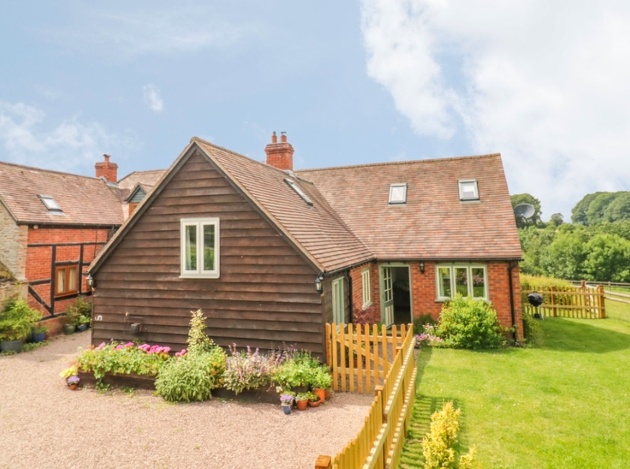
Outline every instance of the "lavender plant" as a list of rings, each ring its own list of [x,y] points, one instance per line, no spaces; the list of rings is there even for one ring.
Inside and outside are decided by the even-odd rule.
[[[227,364],[224,376],[224,387],[238,394],[247,389],[253,389],[265,387],[271,384],[274,371],[282,364],[285,359],[285,353],[276,350],[266,354],[261,354],[258,348],[254,351],[248,346],[246,350],[238,351],[234,343],[229,349],[231,355],[227,359]]]

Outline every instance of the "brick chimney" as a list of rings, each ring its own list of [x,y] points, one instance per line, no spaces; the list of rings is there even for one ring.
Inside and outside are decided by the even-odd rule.
[[[266,164],[282,170],[293,170],[293,156],[294,150],[291,144],[287,142],[286,132],[281,132],[280,144],[277,140],[276,132],[274,130],[272,137],[272,142],[265,147],[266,157]]]
[[[115,183],[117,182],[117,174],[118,164],[110,162],[110,155],[104,154],[104,162],[97,162],[95,165],[96,178],[104,177],[107,181]]]

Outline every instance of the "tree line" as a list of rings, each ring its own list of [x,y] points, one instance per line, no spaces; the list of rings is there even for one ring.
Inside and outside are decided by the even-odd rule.
[[[565,223],[562,214],[553,214],[547,223],[541,220],[541,206],[539,200],[528,194],[518,194],[511,197],[513,206],[523,203],[529,203],[535,207],[535,214],[527,219],[516,219],[523,253],[523,260],[520,265],[522,273],[568,279],[582,279],[596,281],[630,282],[630,191],[621,192],[599,192],[587,195],[573,207],[571,218],[572,223]]]

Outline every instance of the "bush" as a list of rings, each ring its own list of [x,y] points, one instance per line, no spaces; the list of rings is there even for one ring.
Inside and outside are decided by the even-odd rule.
[[[26,300],[12,298],[5,302],[4,306],[0,314],[0,340],[19,340],[27,338],[35,325],[42,317],[40,312],[29,307]]]
[[[169,402],[180,402],[203,401],[211,398],[211,391],[220,385],[222,376],[225,371],[226,359],[224,351],[220,347],[215,347],[209,352],[198,352],[181,356],[162,367],[155,383],[156,393]]]
[[[92,372],[98,383],[107,373],[120,374],[134,374],[146,376],[157,376],[161,367],[170,359],[169,352],[171,348],[154,345],[144,344],[137,346],[132,342],[123,344],[113,341],[107,344],[102,342],[98,347],[82,351],[77,360],[80,371]]]
[[[212,339],[206,335],[205,330],[206,329],[205,318],[201,309],[195,311],[191,311],[192,319],[191,317],[187,341],[188,347],[188,352],[192,353],[201,352],[210,352],[217,346]]]
[[[431,326],[435,326],[437,323],[430,314],[424,314],[414,318],[413,326],[413,331],[416,336],[425,332],[424,326],[427,325]]]
[[[274,372],[284,360],[284,353],[274,351],[268,354],[261,354],[258,348],[253,353],[250,347],[247,347],[247,351],[237,351],[235,343],[230,349],[231,356],[227,358],[226,370],[224,376],[224,387],[229,390],[233,391],[237,394],[246,389],[255,389],[270,385],[272,382],[272,376]]]
[[[444,345],[448,347],[472,349],[478,349],[497,348],[505,343],[498,321],[496,312],[488,302],[463,297],[458,294],[456,298],[444,304],[436,334],[444,340]]]
[[[543,336],[544,334],[540,322],[529,314],[524,313],[523,317],[524,337],[527,345],[536,346],[541,346],[543,342]]]
[[[446,402],[440,411],[436,411],[431,417],[430,431],[422,441],[421,445],[423,450],[424,462],[424,469],[440,469],[455,468],[466,469],[474,467],[473,460],[473,450],[460,458],[459,464],[456,464],[455,451],[459,430],[459,423],[460,409],[455,409],[452,402]]]

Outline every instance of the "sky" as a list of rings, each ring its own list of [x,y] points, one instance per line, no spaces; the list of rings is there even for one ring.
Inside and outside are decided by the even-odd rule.
[[[329,1],[250,0],[62,2],[1,2],[0,14],[0,161],[93,176],[95,163],[106,153],[119,165],[119,178],[135,170],[167,169],[195,135],[262,162],[273,131],[285,131],[295,150],[294,169],[502,153],[510,194],[529,193],[541,201],[543,221],[558,212],[569,222],[572,208],[586,193],[630,189],[630,2],[570,0],[357,0]]]

